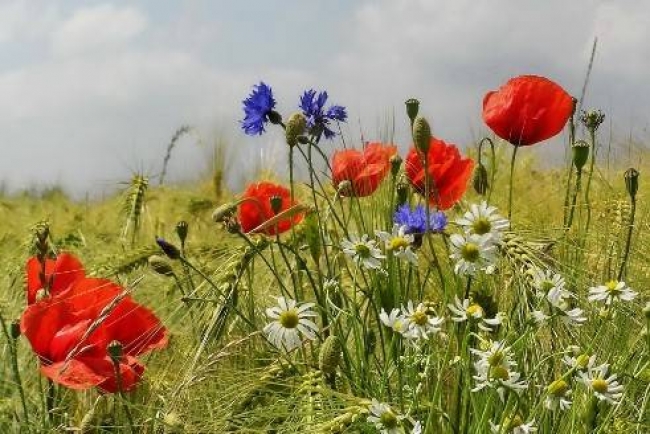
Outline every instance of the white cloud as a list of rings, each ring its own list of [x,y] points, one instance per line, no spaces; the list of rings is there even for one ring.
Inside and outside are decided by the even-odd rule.
[[[52,49],[55,55],[68,56],[77,55],[99,51],[102,52],[121,47],[146,29],[148,22],[143,13],[134,7],[125,7],[119,8],[111,4],[102,4],[92,7],[77,9],[54,33],[52,39]]]

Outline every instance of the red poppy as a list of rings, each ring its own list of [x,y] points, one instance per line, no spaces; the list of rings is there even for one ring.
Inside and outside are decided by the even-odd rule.
[[[249,232],[253,231],[258,227],[280,213],[297,204],[291,202],[290,191],[282,186],[268,182],[261,182],[249,185],[242,196],[243,202],[240,204],[238,216],[243,232]],[[299,223],[303,217],[303,213],[297,213],[292,216],[281,220],[278,222],[258,231],[268,235],[273,235],[285,232],[290,229],[293,225]]]
[[[36,256],[29,259],[26,265],[27,285],[27,300],[28,304],[34,303],[39,290],[47,286],[51,295],[54,295],[63,291],[69,287],[74,281],[85,276],[85,272],[82,263],[74,256],[67,253],[61,253],[55,260],[49,259],[45,259],[45,277],[46,283],[41,281],[41,271],[42,265]]]
[[[461,199],[467,188],[468,181],[472,173],[474,162],[469,158],[463,158],[456,146],[432,137],[427,155],[430,184],[430,203],[442,210],[448,209]],[[420,194],[425,195],[425,174],[422,155],[412,146],[406,158],[405,172],[411,184]]]
[[[496,91],[488,92],[483,101],[483,118],[485,122],[494,132],[499,137],[517,146],[529,146],[548,139],[558,134],[563,128],[572,114],[573,108],[573,101],[571,96],[560,86],[547,78],[529,75],[514,77]]]
[[[332,179],[335,186],[337,186],[344,181],[349,181],[351,185],[349,189],[340,190],[340,194],[344,196],[352,196],[363,197],[368,196],[374,193],[390,169],[390,158],[398,152],[396,146],[390,145],[384,145],[380,143],[368,143],[363,151],[352,149],[340,150],[335,152],[332,157]]]
[[[55,382],[73,389],[84,389],[96,387],[107,393],[116,393],[118,389],[114,366],[107,349],[110,343],[116,341],[122,345],[123,354],[119,363],[122,391],[130,391],[137,385],[144,371],[144,367],[135,357],[146,352],[167,346],[167,331],[156,316],[148,309],[136,303],[120,286],[106,279],[80,278],[64,291],[51,295],[28,306],[21,317],[21,331],[29,341],[34,352],[39,356],[42,373]]]

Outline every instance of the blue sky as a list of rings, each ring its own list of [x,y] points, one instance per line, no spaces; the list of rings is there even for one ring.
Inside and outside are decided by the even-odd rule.
[[[250,140],[238,130],[242,101],[253,83],[263,80],[272,85],[284,114],[295,110],[299,95],[305,88],[328,89],[333,102],[348,106],[351,119],[345,131],[351,143],[380,138],[388,116],[395,112],[398,144],[407,147],[403,101],[412,95],[420,98],[437,136],[464,146],[486,131],[480,120],[481,97],[511,76],[526,73],[545,75],[562,84],[571,94],[579,94],[593,38],[599,36],[599,48],[585,106],[603,108],[612,122],[614,137],[648,140],[650,117],[650,49],[649,2],[641,0],[510,1],[504,0],[249,1],[116,2],[92,1],[0,0],[0,178],[12,189],[58,182],[77,194],[109,190],[140,168],[154,174],[159,170],[165,147],[175,129],[184,124],[194,125],[203,145],[190,136],[180,144],[170,171],[177,180],[206,170],[210,143],[221,137],[230,143],[232,163],[242,167],[229,179],[234,188],[251,177],[256,167],[277,164],[285,153],[278,133]],[[546,152],[562,154],[560,144],[552,144]]]

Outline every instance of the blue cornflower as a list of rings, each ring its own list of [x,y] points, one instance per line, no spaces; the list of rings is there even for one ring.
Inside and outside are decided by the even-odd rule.
[[[273,96],[271,87],[262,82],[258,85],[254,85],[253,90],[247,99],[243,100],[243,106],[245,117],[241,122],[244,132],[249,135],[261,135],[265,130],[264,126],[268,122],[278,123],[280,119],[278,113],[274,111],[276,102]]]
[[[439,212],[431,211],[429,217],[429,225],[426,224],[426,208],[422,205],[417,205],[413,211],[407,203],[398,208],[394,215],[393,220],[395,224],[406,227],[405,233],[410,234],[423,234],[428,231],[433,232],[442,232],[445,228],[447,224],[447,217],[443,212],[437,211]]]
[[[301,96],[299,106],[302,110],[307,120],[307,126],[313,135],[319,135],[321,132],[328,140],[335,136],[335,132],[328,127],[330,121],[335,120],[345,122],[347,118],[346,109],[342,106],[336,105],[330,106],[326,111],[324,107],[328,99],[328,95],[326,91],[318,93],[314,90],[310,89]]]

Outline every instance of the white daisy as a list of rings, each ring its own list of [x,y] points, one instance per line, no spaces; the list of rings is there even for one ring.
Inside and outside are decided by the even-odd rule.
[[[614,301],[622,300],[625,301],[631,301],[636,297],[637,293],[630,288],[626,286],[625,282],[613,280],[603,285],[589,288],[589,292],[588,301],[604,301],[606,305],[610,305]]]
[[[618,376],[614,374],[607,377],[609,367],[608,363],[589,369],[585,372],[580,373],[580,381],[590,390],[591,390],[598,399],[609,403],[615,405],[619,403],[623,395],[623,386],[616,380]]]
[[[414,242],[414,235],[406,233],[407,226],[394,225],[392,233],[381,231],[376,231],[376,235],[384,242],[387,250],[393,252],[394,256],[418,266],[418,259],[416,253],[413,251],[412,246]]]
[[[352,235],[350,239],[343,239],[341,242],[341,247],[346,255],[353,259],[357,265],[367,269],[381,269],[381,260],[386,258],[376,246],[376,240],[368,240],[368,235],[364,234],[360,239],[358,236]]]
[[[489,235],[494,241],[498,241],[501,237],[503,231],[508,229],[509,225],[508,220],[499,215],[496,207],[490,206],[484,201],[480,204],[474,204],[470,205],[470,209],[465,213],[463,217],[456,220],[457,224],[463,227],[467,234],[484,235]]]
[[[564,278],[559,274],[555,273],[551,270],[544,270],[539,268],[535,270],[533,277],[533,285],[538,291],[539,297],[545,297],[552,306],[559,307],[562,302],[566,299],[575,296],[571,292],[565,289],[566,283]]]
[[[450,257],[457,261],[454,270],[456,274],[463,275],[474,275],[479,271],[483,271],[490,275],[494,270],[496,247],[493,243],[489,234],[479,235],[472,234],[465,236],[457,234],[453,234],[450,239],[452,246],[452,253]]]
[[[420,421],[417,421],[414,425],[412,430],[411,433],[412,434],[422,434],[422,425]]]
[[[584,316],[584,311],[579,308],[575,308],[566,310],[558,309],[560,319],[565,325],[570,326],[580,326],[587,321],[587,317]]]
[[[435,334],[441,331],[441,325],[445,319],[431,315],[423,303],[420,303],[417,307],[413,308],[413,302],[409,301],[406,308],[401,309],[406,322],[403,334],[406,338],[417,340],[420,339],[428,339],[430,334]]]
[[[528,434],[532,432],[536,432],[538,428],[534,427],[535,419],[532,419],[529,423],[524,423],[521,417],[518,415],[511,419],[507,418],[505,419],[502,424],[497,425],[490,421],[490,425],[492,433],[499,434],[507,433],[510,434]]]
[[[470,320],[478,323],[478,327],[482,330],[487,331],[492,331],[495,326],[499,325],[501,321],[498,315],[494,318],[490,319],[488,318],[484,318],[484,312],[481,306],[476,303],[472,303],[469,299],[465,299],[461,302],[459,298],[455,296],[454,304],[450,303],[447,306],[453,315],[451,319],[455,322],[464,322]]]
[[[513,360],[510,347],[506,346],[504,341],[487,341],[486,350],[482,350],[471,348],[469,352],[478,357],[474,365],[478,372],[485,372],[489,371],[490,367],[502,366],[508,369],[512,368],[516,366],[516,362]]]
[[[541,327],[541,326],[545,325],[550,318],[544,311],[540,310],[535,310],[531,312],[531,316],[534,323]]]
[[[567,382],[562,379],[559,379],[552,382],[547,388],[547,395],[544,402],[544,406],[549,410],[554,411],[558,409],[564,411],[570,408],[572,403],[570,399],[572,392]]]
[[[395,308],[391,310],[390,314],[387,314],[383,307],[380,314],[380,319],[384,325],[390,328],[395,332],[399,333],[403,333],[405,331],[406,321],[404,317],[399,309]]]
[[[263,330],[270,342],[279,349],[290,351],[303,345],[301,335],[310,340],[314,340],[319,327],[310,319],[316,316],[315,312],[311,310],[315,303],[298,303],[294,300],[283,297],[277,297],[278,305],[267,309],[266,313],[268,317],[274,320],[274,321],[266,325]]]
[[[488,388],[492,388],[496,390],[501,400],[504,401],[505,392],[509,390],[518,394],[523,390],[527,389],[528,385],[521,377],[521,373],[509,369],[502,365],[491,366],[485,370],[477,370],[477,374],[472,377],[476,382],[476,386],[470,390],[476,392]]]
[[[401,422],[404,418],[393,411],[391,407],[388,404],[379,402],[374,398],[369,408],[370,413],[367,420],[374,425],[379,430],[381,434],[399,434]]]

